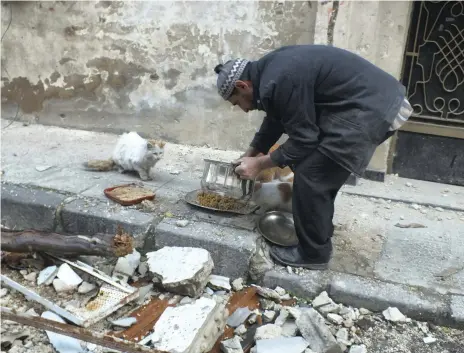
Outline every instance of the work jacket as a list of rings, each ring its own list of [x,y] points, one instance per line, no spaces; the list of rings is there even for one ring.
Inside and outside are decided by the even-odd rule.
[[[284,132],[290,138],[269,156],[280,167],[290,166],[294,167],[316,149],[349,171],[357,175],[363,174],[377,146],[384,141],[404,99],[406,88],[392,76],[358,55],[342,49],[323,45],[301,45],[282,47],[250,63],[249,76],[253,86],[254,102],[258,110],[266,111],[266,115],[259,130],[250,145],[263,153],[267,153]]]

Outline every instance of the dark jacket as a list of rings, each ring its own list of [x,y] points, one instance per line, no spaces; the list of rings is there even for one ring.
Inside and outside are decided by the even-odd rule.
[[[316,149],[356,175],[361,175],[365,170],[376,148],[385,138],[390,126],[399,110],[405,94],[405,88],[395,78],[356,54],[339,48],[320,45],[286,46],[272,52],[250,64],[249,75],[252,82],[257,109],[268,113],[250,145],[266,154],[271,147],[285,132],[290,138],[275,151],[271,153],[271,159],[280,167],[296,165]]]

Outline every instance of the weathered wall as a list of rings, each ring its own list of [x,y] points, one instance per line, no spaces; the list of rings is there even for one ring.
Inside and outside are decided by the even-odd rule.
[[[332,1],[321,1],[318,5],[318,9],[314,42],[318,44],[326,44],[331,43],[335,46],[350,50],[362,56],[400,80],[404,51],[410,18],[411,2],[407,1],[338,1],[338,11],[333,11],[337,8]],[[378,148],[370,163],[368,169],[382,172],[387,170],[387,160],[390,141],[388,140]],[[334,13],[338,12],[335,18]]]
[[[238,56],[255,59],[272,49],[281,45],[311,43],[313,39],[317,4],[306,1],[292,2],[173,1],[117,2],[110,1],[90,2],[51,1],[12,3],[13,16],[11,25],[2,42],[2,112],[10,116],[16,112],[16,102],[24,119],[32,118],[41,123],[100,130],[120,131],[130,129],[175,142],[200,145],[205,144],[220,148],[246,148],[262,117],[259,113],[246,114],[224,102],[216,93],[214,67],[221,61]],[[2,7],[2,33],[6,30],[10,17],[9,7],[5,3]]]

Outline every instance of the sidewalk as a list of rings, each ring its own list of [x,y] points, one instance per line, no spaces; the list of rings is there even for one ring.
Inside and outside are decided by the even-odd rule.
[[[105,159],[110,157],[118,136],[107,134],[35,125],[25,126],[16,122],[4,130],[8,122],[2,121],[1,145],[2,193],[2,223],[8,227],[49,229],[84,234],[99,232],[114,232],[119,223],[136,237],[140,248],[146,251],[168,245],[204,247],[211,252],[216,266],[215,272],[232,278],[252,276],[268,286],[279,285],[300,296],[312,297],[326,288],[334,299],[348,305],[362,306],[374,310],[381,310],[392,304],[413,318],[426,319],[445,324],[464,326],[464,188],[388,176],[385,183],[360,180],[357,186],[344,186],[336,204],[334,245],[335,249],[330,272],[291,271],[276,265],[271,269],[261,247],[258,235],[254,230],[254,216],[237,217],[216,214],[190,207],[182,199],[186,193],[199,188],[204,158],[222,159],[228,161],[239,156],[240,152],[234,152],[167,144],[164,159],[158,163],[156,180],[143,183],[156,191],[155,210],[146,211],[134,206],[123,207],[107,199],[103,193],[104,188],[123,183],[139,181],[136,177],[115,172],[98,173],[85,171],[81,164],[90,159]],[[399,228],[397,224],[419,223],[427,228]],[[191,221],[186,228],[176,226],[178,218]]]

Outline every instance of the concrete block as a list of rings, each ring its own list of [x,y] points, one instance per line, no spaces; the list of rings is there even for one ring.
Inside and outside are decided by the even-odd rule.
[[[187,226],[182,228],[175,225],[176,219],[165,219],[155,228],[156,239],[148,236],[145,245],[145,251],[150,251],[167,246],[200,247],[209,251],[214,261],[214,268],[213,273],[229,277],[230,278],[247,277],[249,263],[256,247],[257,234],[244,230],[220,226],[204,222],[192,222]]]
[[[274,288],[278,285],[295,295],[302,298],[311,299],[323,291],[327,289],[331,279],[332,273],[329,271],[312,271],[307,273],[303,276],[299,276],[295,274],[290,274],[278,271],[279,270],[273,270],[266,273],[260,283],[263,287]]]
[[[119,225],[121,225],[125,231],[132,235],[136,241],[136,247],[142,246],[146,235],[151,231],[152,222],[154,221],[154,216],[121,206],[105,203],[95,199],[78,199],[64,206],[61,212],[61,219],[63,230],[70,233],[89,235],[99,233],[115,234]]]
[[[163,313],[155,325],[152,340],[155,349],[168,352],[187,353],[197,353],[209,351],[222,333],[225,326],[225,320],[227,316],[227,311],[224,306],[211,299],[205,298],[201,298],[192,303],[176,307],[168,307]]]
[[[404,314],[411,318],[421,321],[431,321],[438,324],[449,324],[449,309],[447,303],[447,297],[432,293],[418,290],[419,289],[398,284],[388,283],[372,279],[364,278],[346,274],[336,274],[330,285],[329,296],[337,302],[356,307],[363,307],[373,311],[382,311],[390,307],[396,307]]]
[[[464,296],[453,295],[452,297],[451,295],[451,317],[453,321],[453,325],[458,327],[459,328],[464,329]]]
[[[55,230],[56,221],[55,216],[57,209],[66,197],[66,196],[57,192],[44,190],[31,187],[3,183],[1,190],[1,223],[5,226],[12,229],[32,229],[51,231]]]

